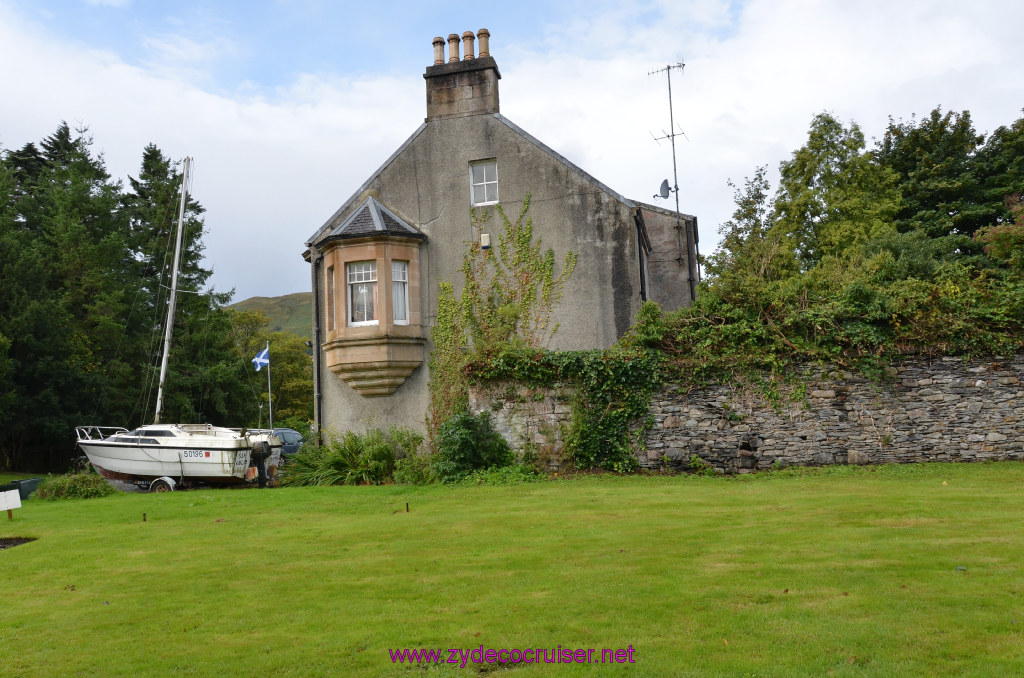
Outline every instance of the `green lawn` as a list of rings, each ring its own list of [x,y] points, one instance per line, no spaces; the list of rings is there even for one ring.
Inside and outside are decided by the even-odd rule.
[[[0,551],[0,674],[7,676],[414,676],[424,668],[392,665],[388,648],[535,648],[634,649],[634,665],[522,664],[507,668],[513,677],[615,675],[648,676],[1024,676],[1024,463],[831,469],[809,474],[775,474],[735,479],[680,477],[594,477],[506,487],[364,487],[197,491],[49,503],[31,498],[10,522],[0,514],[0,537],[38,537],[36,541]],[[431,666],[426,675],[476,675],[497,665],[470,663],[466,668]]]

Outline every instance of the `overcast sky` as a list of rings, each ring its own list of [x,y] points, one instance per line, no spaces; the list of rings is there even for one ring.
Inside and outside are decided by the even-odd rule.
[[[889,119],[926,115],[934,108],[970,111],[980,133],[1021,118],[1024,101],[1024,4],[1018,0],[748,0],[601,0],[480,3],[296,0],[219,2],[118,0],[0,0],[0,148],[10,150],[51,135],[62,120],[87,126],[113,177],[137,176],[143,147],[152,141],[171,157],[194,156],[193,194],[206,207],[207,257],[217,291],[235,290],[235,300],[309,290],[309,269],[300,257],[306,240],[422,122],[425,115],[424,69],[432,63],[432,37],[489,28],[492,52],[501,70],[501,111],[505,116],[626,197],[649,201],[673,168],[670,145],[654,141],[670,130],[666,75],[648,73],[685,60],[685,72],[673,71],[672,89],[677,128],[685,133],[677,145],[681,210],[699,217],[703,254],[716,246],[719,226],[734,209],[728,179],[740,183],[761,164],[773,169],[804,143],[811,118],[822,110],[860,124],[868,139],[881,136]]]

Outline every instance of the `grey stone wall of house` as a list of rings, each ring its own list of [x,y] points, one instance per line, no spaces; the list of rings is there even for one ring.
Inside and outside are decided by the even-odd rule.
[[[647,264],[649,298],[656,302],[665,310],[673,310],[691,305],[691,275],[695,286],[699,281],[699,272],[696,263],[696,217],[689,215],[678,215],[673,211],[642,203],[638,203],[648,234],[652,249]]]
[[[565,251],[577,253],[576,269],[565,285],[563,298],[551,316],[560,326],[550,345],[559,351],[609,347],[628,329],[639,307],[639,261],[632,208],[573,167],[556,158],[501,119],[491,115],[446,118],[431,121],[398,153],[332,221],[339,224],[370,195],[428,235],[420,251],[420,285],[425,339],[434,323],[440,281],[451,280],[460,292],[462,258],[477,234],[470,213],[469,164],[475,160],[497,158],[500,200],[509,218],[516,218],[528,193],[532,195],[529,212],[536,238],[556,252],[556,272],[561,272]],[[330,372],[323,373],[324,427],[342,430],[394,424],[425,431],[428,371],[426,360],[433,345],[424,346],[424,363],[388,398],[363,398]],[[477,208],[477,213],[490,212],[486,229],[495,243],[503,223],[493,207]],[[321,323],[325,323],[326,300],[320,299]]]
[[[529,195],[534,238],[555,251],[557,272],[561,272],[565,252],[576,253],[576,268],[550,318],[560,328],[548,345],[554,350],[602,349],[615,343],[633,322],[645,291],[669,310],[686,304],[676,289],[688,282],[682,271],[696,258],[692,247],[687,262],[681,257],[674,213],[646,204],[651,228],[645,227],[636,203],[610,189],[500,114],[497,64],[489,52],[490,32],[481,31],[448,35],[446,60],[444,38],[434,38],[434,63],[425,70],[427,116],[424,123],[310,238],[305,256],[312,265],[313,289],[317,292],[314,324],[321,345],[315,372],[316,420],[321,428],[338,430],[397,425],[425,430],[431,328],[436,321],[439,283],[448,280],[460,291],[463,257],[474,240],[486,234],[495,245],[503,227],[495,205],[476,206],[477,217],[490,216],[479,234],[471,210],[471,166],[481,162],[496,163],[498,202],[514,220]],[[321,247],[330,234],[371,197],[426,236],[418,252],[420,325],[409,324],[402,335],[417,333],[424,341],[421,365],[389,396],[363,396],[323,365],[328,347],[326,280]],[[416,357],[403,350],[401,358],[390,357],[377,363],[414,363]],[[342,308],[344,283],[336,284],[336,300]],[[374,361],[352,359],[349,364],[368,364]],[[474,56],[474,39],[479,39],[479,56]],[[332,363],[337,368],[345,361],[340,358]]]
[[[694,454],[720,473],[733,474],[793,465],[868,464],[946,461],[1024,460],[1024,356],[966,362],[959,358],[913,359],[893,367],[888,379],[879,383],[845,372],[811,369],[791,386],[783,388],[774,405],[751,386],[716,385],[685,392],[669,386],[652,398],[650,409],[654,422],[637,460],[643,469],[689,470]],[[519,452],[530,447],[543,451],[540,458],[553,468],[565,465],[560,443],[570,419],[569,394],[563,389],[553,394],[504,386],[474,393],[474,411],[490,410],[498,429]]]

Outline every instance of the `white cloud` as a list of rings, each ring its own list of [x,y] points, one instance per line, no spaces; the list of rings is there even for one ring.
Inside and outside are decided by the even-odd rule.
[[[796,0],[754,0],[744,6],[732,24],[726,3],[709,2],[695,7],[666,2],[664,18],[642,31],[598,29],[587,23],[560,37],[567,46],[557,53],[525,53],[503,71],[503,112],[605,182],[629,196],[649,200],[661,179],[672,174],[671,154],[665,141],[656,146],[650,135],[662,136],[669,129],[668,96],[664,75],[649,78],[646,74],[684,54],[688,63],[684,76],[672,72],[676,123],[687,135],[677,141],[682,209],[700,216],[703,252],[716,240],[717,225],[728,219],[734,206],[727,178],[739,182],[764,163],[773,169],[803,143],[813,115],[827,109],[846,121],[857,120],[868,137],[881,137],[890,116],[925,115],[939,104],[947,109],[970,110],[980,132],[1017,119],[1024,96],[1024,67],[1016,55],[1014,34],[1024,18],[1024,8],[995,2],[961,3],[803,2]],[[603,37],[611,48],[602,56],[575,57],[574,40],[591,43]]]
[[[165,67],[174,64],[190,65],[195,64],[205,64],[225,55],[232,55],[237,53],[238,49],[234,42],[224,37],[216,37],[205,41],[201,41],[185,35],[175,34],[143,37],[142,43],[150,55],[150,61]]]
[[[889,115],[906,118],[935,108],[969,109],[980,132],[1017,119],[1024,96],[1024,74],[1016,33],[1024,21],[1024,5],[985,0],[970,3],[753,0],[740,7],[724,0],[683,3],[662,0],[624,5],[533,31],[540,38],[503,34],[501,25],[492,25],[492,52],[501,67],[502,113],[618,192],[648,202],[673,169],[669,145],[651,140],[669,129],[665,76],[647,74],[684,56],[686,74],[672,73],[676,121],[686,134],[678,143],[681,208],[700,217],[703,252],[710,251],[717,227],[733,210],[729,177],[738,182],[763,163],[773,168],[803,143],[811,117],[824,109],[860,124],[868,137],[882,135]],[[172,44],[166,36],[150,38],[151,58],[162,67],[132,67],[113,54],[57,41],[0,4],[0,62],[17,66],[0,70],[0,86],[7,100],[0,112],[0,143],[9,148],[46,137],[62,119],[87,123],[114,176],[136,174],[144,145],[153,141],[172,157],[196,156],[194,190],[207,210],[207,251],[218,288],[237,287],[240,297],[283,294],[309,288],[308,268],[300,258],[303,242],[418,126],[424,115],[422,67],[427,66],[429,35],[391,36],[391,42],[423,45],[422,61],[406,75],[355,78],[308,72],[276,91],[258,83],[242,84],[226,93],[192,77],[208,64],[239,49],[223,31]]]

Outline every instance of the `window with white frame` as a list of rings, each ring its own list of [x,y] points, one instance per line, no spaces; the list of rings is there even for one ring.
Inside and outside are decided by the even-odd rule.
[[[335,270],[334,266],[327,267],[326,276],[327,315],[328,330],[332,331],[336,328],[335,303]]]
[[[499,201],[498,191],[497,164],[495,159],[470,163],[471,205],[488,205],[495,204]]]
[[[352,262],[346,265],[347,276],[348,322],[349,326],[369,325],[378,323],[376,312],[377,306],[377,265],[375,261]]]
[[[408,284],[408,262],[404,261],[392,261],[392,295],[393,319],[395,324],[409,324]]]

